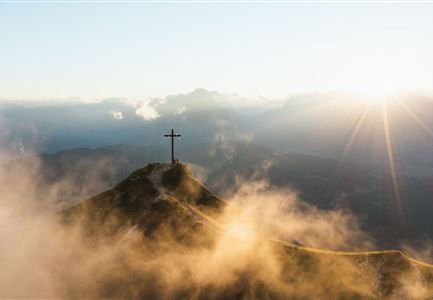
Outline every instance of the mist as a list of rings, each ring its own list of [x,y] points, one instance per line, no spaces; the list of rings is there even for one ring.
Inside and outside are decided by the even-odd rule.
[[[300,247],[309,247],[333,250],[371,250],[375,247],[372,239],[361,230],[355,217],[349,213],[337,210],[324,211],[300,201],[295,193],[289,189],[270,188],[267,182],[241,182],[236,192],[227,201],[227,205],[222,211],[206,216],[209,221],[203,222],[199,230],[185,241],[179,240],[169,227],[163,225],[152,237],[146,236],[138,225],[129,224],[114,231],[107,230],[111,225],[105,222],[93,227],[91,235],[84,219],[78,218],[66,223],[56,204],[55,193],[48,191],[43,201],[35,194],[35,173],[29,173],[28,168],[38,170],[38,161],[33,161],[26,166],[7,173],[2,165],[0,173],[2,195],[0,203],[1,224],[0,239],[0,263],[5,271],[0,274],[0,296],[8,298],[159,298],[219,298],[239,294],[246,299],[281,298],[317,298],[328,297],[343,298],[349,294],[365,298],[381,295],[378,270],[366,265],[361,268],[349,258],[320,255],[304,265],[293,256],[287,254],[281,245],[294,243]],[[429,292],[422,276],[413,269],[413,275],[393,291],[393,295],[413,297]],[[116,223],[120,216],[113,210],[110,222]],[[98,180],[88,178],[87,185],[98,184]],[[14,178],[15,185],[7,178]]]

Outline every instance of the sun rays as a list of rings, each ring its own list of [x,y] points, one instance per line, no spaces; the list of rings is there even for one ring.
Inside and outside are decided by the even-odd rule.
[[[345,146],[340,161],[345,159],[354,142],[358,136],[361,129],[363,125],[367,115],[368,115],[371,109],[371,105],[369,103],[365,108],[361,114],[361,115],[356,123],[354,128],[351,134],[347,144]]]
[[[393,193],[394,202],[396,210],[394,211],[399,222],[404,222],[402,206],[402,201],[399,182],[396,167],[396,160],[395,160],[390,123],[389,118],[388,103],[384,102],[382,106],[382,113],[383,125],[384,139],[386,150],[386,155],[389,172],[390,174]]]
[[[395,96],[391,97],[379,97],[377,101],[360,101],[366,105],[360,107],[358,115],[354,117],[351,125],[351,129],[344,144],[339,158],[339,162],[331,182],[332,187],[340,180],[344,179],[342,170],[344,163],[350,156],[358,154],[354,152],[367,148],[368,144],[379,146],[372,151],[377,155],[383,155],[384,159],[384,182],[377,182],[389,191],[388,198],[391,206],[390,217],[395,226],[395,233],[403,235],[407,234],[408,226],[408,221],[405,216],[404,175],[402,178],[400,169],[403,162],[401,155],[404,151],[405,144],[401,141],[402,136],[423,133],[433,142],[433,130],[427,119],[421,114],[423,107],[423,102],[419,101],[416,97],[411,98],[411,102],[405,101],[404,96]],[[366,154],[368,158],[372,154]],[[399,145],[398,152],[396,146]],[[380,152],[376,151],[380,148]]]
[[[399,103],[402,107],[415,122],[416,124],[426,132],[430,135],[429,136],[433,138],[433,129],[430,128],[426,123],[426,122],[422,120],[408,104],[404,101],[400,101]]]

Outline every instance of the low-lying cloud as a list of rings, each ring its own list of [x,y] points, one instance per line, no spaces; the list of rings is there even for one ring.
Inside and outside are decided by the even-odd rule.
[[[3,270],[0,274],[0,298],[143,298],[162,299],[169,298],[208,299],[232,298],[255,299],[274,298],[345,299],[350,297],[373,298],[382,295],[380,273],[366,263],[362,268],[351,260],[338,256],[302,253],[292,247],[286,248],[286,243],[330,250],[363,250],[375,248],[372,240],[360,230],[357,220],[349,213],[337,210],[324,211],[303,203],[290,189],[274,189],[264,181],[254,182],[239,182],[236,191],[227,199],[229,203],[223,211],[212,216],[212,222],[197,221],[198,230],[186,241],[178,240],[177,236],[166,230],[157,233],[155,238],[147,237],[137,224],[129,224],[116,231],[105,235],[107,224],[100,224],[90,236],[85,222],[78,218],[76,222],[66,224],[59,218],[57,202],[60,192],[55,184],[40,197],[36,179],[41,163],[37,158],[26,160],[13,169],[7,168],[8,160],[2,152],[0,159],[0,201],[0,264]],[[429,295],[422,273],[411,269],[405,278],[397,277],[401,285],[388,296],[407,299]],[[99,176],[90,176],[85,179],[88,186],[101,184]],[[92,172],[105,172],[109,165],[102,164]],[[57,179],[65,187],[68,181],[66,177]],[[196,169],[197,174],[204,173],[203,169]]]

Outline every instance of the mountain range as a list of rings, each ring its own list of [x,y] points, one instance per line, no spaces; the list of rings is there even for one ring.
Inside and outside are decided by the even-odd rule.
[[[19,152],[23,147],[26,152],[52,153],[73,148],[86,147],[92,148],[120,144],[127,144],[139,146],[158,146],[164,143],[161,138],[171,127],[184,134],[182,138],[183,145],[192,146],[196,144],[243,140],[266,146],[277,152],[293,152],[342,160],[387,163],[387,151],[386,134],[393,153],[394,163],[407,166],[433,167],[432,126],[430,116],[433,111],[433,101],[430,95],[410,93],[390,97],[386,103],[372,103],[366,95],[338,92],[298,94],[284,99],[256,99],[197,89],[189,93],[169,96],[165,98],[137,100],[121,98],[100,99],[96,101],[69,100],[48,102],[3,101],[0,107],[0,123],[4,129],[0,134],[0,139]],[[387,125],[388,134],[384,126],[385,118]]]

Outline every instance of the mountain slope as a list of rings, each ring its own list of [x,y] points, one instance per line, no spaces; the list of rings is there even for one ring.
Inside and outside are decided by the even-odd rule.
[[[143,272],[140,268],[119,273],[114,281],[100,283],[103,287],[100,297],[153,298],[176,298],[277,299],[308,299],[325,297],[335,299],[369,299],[374,298],[395,299],[430,298],[433,294],[433,267],[412,259],[400,251],[338,252],[300,246],[262,236],[246,237],[244,233],[226,227],[221,216],[230,205],[215,196],[195,179],[184,165],[178,164],[174,166],[156,163],[137,170],[112,189],[89,199],[64,211],[62,215],[67,223],[79,222],[93,240],[99,237],[127,236],[131,231],[138,232],[146,237],[145,242],[151,245],[153,255],[165,261],[174,255],[176,267],[170,272],[180,272],[183,279],[175,287],[165,287],[170,291],[168,295],[161,290],[149,292],[148,278],[155,270]],[[161,241],[165,245],[168,240],[171,247],[161,250]],[[202,256],[204,261],[190,265],[196,258]],[[144,266],[143,261],[133,261]],[[188,261],[188,269],[183,265]],[[151,279],[159,282],[163,279]]]

